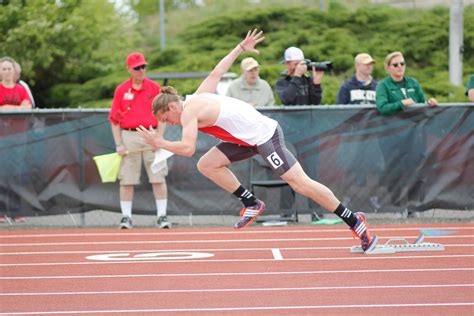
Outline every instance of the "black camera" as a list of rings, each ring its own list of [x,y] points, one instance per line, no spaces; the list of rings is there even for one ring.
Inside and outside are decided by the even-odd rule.
[[[308,59],[305,59],[305,62],[307,66],[307,68],[310,72],[314,67],[315,70],[324,71],[329,71],[333,69],[332,61],[314,62]]]

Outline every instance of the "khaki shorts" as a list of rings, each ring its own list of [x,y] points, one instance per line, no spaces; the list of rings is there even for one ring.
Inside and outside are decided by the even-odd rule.
[[[154,159],[155,155],[150,146],[143,143],[137,132],[134,131],[122,130],[122,140],[125,146],[130,153],[123,157],[121,164],[119,175],[120,183],[122,185],[136,185],[140,184],[140,180],[142,161],[143,160],[148,177],[150,183],[164,183],[168,172],[168,168],[166,162],[164,162],[165,166],[156,173],[152,172],[150,167]],[[132,152],[134,151],[142,151],[140,152]]]

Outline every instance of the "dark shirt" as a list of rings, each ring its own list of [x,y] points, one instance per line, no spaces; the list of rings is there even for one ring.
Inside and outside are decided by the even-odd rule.
[[[369,84],[358,81],[355,75],[350,79],[344,82],[340,89],[338,94],[336,104],[376,104],[376,94],[375,92],[377,84],[377,81],[371,80]]]
[[[292,77],[288,75],[284,75],[284,77],[277,80],[276,83],[276,90],[277,94],[281,101],[285,105],[317,105],[321,104],[322,89],[320,85],[315,85],[313,82],[313,78],[305,76],[299,77]]]

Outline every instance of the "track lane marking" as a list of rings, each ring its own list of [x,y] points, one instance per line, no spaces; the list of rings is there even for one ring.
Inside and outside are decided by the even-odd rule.
[[[310,241],[353,240],[353,237],[329,237],[325,238],[284,238],[262,239],[233,239],[229,240],[227,239],[217,240],[213,239],[207,240],[170,240],[162,241],[164,240],[132,241],[116,241],[94,242],[69,242],[47,243],[16,243],[0,244],[0,247],[38,246],[63,246],[86,245],[108,245],[121,244],[119,245],[128,244],[162,244],[189,243],[193,244],[200,243],[238,243],[261,242],[279,242],[302,241]],[[436,239],[445,239],[468,238],[474,238],[474,235],[448,235],[444,236],[429,237]],[[399,238],[410,239],[415,239],[419,236],[384,236],[379,238],[379,240]]]
[[[31,312],[22,312],[0,313],[0,315],[43,315],[66,314],[86,314],[109,313],[156,313],[161,312],[165,313],[176,312],[212,312],[235,311],[249,311],[272,310],[283,310],[287,309],[291,310],[304,309],[352,309],[357,308],[361,309],[374,308],[392,308],[415,307],[427,307],[470,306],[474,306],[474,303],[470,302],[457,302],[435,303],[430,303],[405,304],[384,304],[334,305],[319,305],[297,306],[271,306],[249,307],[230,307],[208,308],[185,308],[163,309],[145,309],[123,310],[94,310],[86,311],[82,310],[78,311],[65,311]]]
[[[205,259],[191,260],[162,260],[158,261],[154,260],[132,261],[84,262],[53,262],[31,263],[22,263],[0,264],[0,267],[10,267],[33,266],[53,266],[76,265],[112,264],[123,264],[156,263],[180,263],[189,262],[187,263],[204,262],[216,263],[227,262],[261,262],[276,261],[273,259],[215,259],[209,260]],[[332,261],[355,260],[368,260],[407,259],[413,259],[417,260],[422,259],[432,259],[436,258],[440,259],[447,258],[463,258],[474,257],[474,254],[470,255],[438,255],[428,256],[430,255],[422,256],[392,256],[382,255],[378,256],[374,255],[368,256],[341,257],[323,258],[318,257],[314,258],[288,258],[284,261]]]
[[[274,258],[274,260],[283,260],[282,254],[281,254],[280,250],[276,248],[272,248],[271,251]]]
[[[119,237],[136,236],[155,236],[192,235],[232,235],[236,234],[235,230],[230,231],[210,231],[204,232],[200,231],[194,232],[173,232],[159,233],[153,232],[125,233],[85,233],[53,234],[55,233],[47,234],[39,234],[3,235],[0,231],[0,238],[38,238],[61,237],[81,237],[104,236],[115,236]],[[347,232],[347,229],[342,228],[340,229],[326,229],[328,230],[307,229],[295,230],[297,229],[287,230],[255,230],[239,231],[238,234],[244,235],[247,234],[259,234],[288,233],[316,233],[339,232]],[[379,232],[394,231],[418,231],[422,229],[456,230],[474,230],[474,226],[468,227],[470,226],[438,227],[427,227],[423,227],[395,228],[371,228],[371,231]]]
[[[371,273],[397,273],[418,272],[422,273],[445,272],[474,271],[474,268],[468,267],[462,268],[432,268],[410,269],[393,269],[349,270],[323,270],[301,271],[260,272],[222,272],[200,273],[180,273],[146,274],[123,274],[101,275],[82,275],[60,276],[19,276],[9,277],[1,276],[0,280],[17,280],[40,279],[83,279],[106,278],[138,278],[161,277],[194,277],[198,276],[203,277],[207,277],[238,276],[249,276],[256,275],[260,276],[287,275],[327,274],[334,274]]]
[[[187,252],[198,251],[217,252],[221,252],[248,251],[267,251],[273,248],[201,248],[191,248],[189,249],[174,249],[152,250],[136,250],[132,249],[128,250],[116,250],[112,249],[108,250],[86,251],[33,251],[29,252],[25,251],[21,252],[0,252],[0,255],[35,255],[58,254],[58,255],[65,254],[91,254],[95,253],[99,254],[106,253],[142,253],[162,251],[181,251]],[[337,247],[280,247],[277,249],[284,250],[290,250],[288,251],[297,250],[347,250],[351,246],[341,246]],[[454,248],[459,247],[474,247],[474,244],[443,244],[444,247]]]
[[[474,288],[474,284],[428,284],[424,285],[414,284],[409,284],[407,285],[376,285],[354,286],[326,286],[304,287],[268,288],[228,288],[206,289],[173,289],[151,290],[133,290],[111,291],[89,291],[67,292],[40,292],[10,293],[0,293],[0,296],[47,296],[54,295],[58,296],[62,295],[66,296],[71,295],[102,295],[143,294],[166,293],[181,293],[222,292],[266,292],[289,291],[315,291],[352,290],[375,289],[381,290],[386,289],[406,289],[421,288],[425,289],[430,288]]]

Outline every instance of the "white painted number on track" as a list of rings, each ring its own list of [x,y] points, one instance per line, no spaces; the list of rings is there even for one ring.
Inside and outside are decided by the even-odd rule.
[[[131,256],[129,253],[107,254],[96,255],[85,257],[89,260],[110,261],[133,261],[156,260],[176,260],[197,259],[213,257],[215,255],[210,253],[192,252],[161,252],[159,253],[151,253],[139,254]]]

